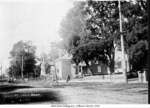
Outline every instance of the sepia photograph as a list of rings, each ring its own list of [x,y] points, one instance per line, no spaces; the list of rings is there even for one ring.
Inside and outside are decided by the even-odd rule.
[[[0,105],[54,105],[53,107],[64,105],[80,105],[77,107],[82,107],[82,105],[97,105],[94,107],[100,107],[98,105],[107,104],[113,104],[117,105],[128,104],[149,105],[148,96],[148,52],[149,48],[148,35],[148,14],[147,10],[148,6],[146,0],[0,0]]]

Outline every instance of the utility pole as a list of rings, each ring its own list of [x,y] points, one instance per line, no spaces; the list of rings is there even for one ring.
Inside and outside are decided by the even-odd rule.
[[[2,64],[0,67],[1,77],[2,80]]]
[[[150,104],[150,65],[149,67],[150,61],[150,50],[148,50],[148,57],[147,61],[148,65],[148,70],[147,74],[148,78],[148,104]],[[149,47],[150,45],[150,35],[149,37],[150,33],[150,19],[148,19],[148,36],[147,34],[148,39]],[[147,12],[149,16],[150,14],[150,9],[149,4],[150,6],[150,1],[148,0],[147,1],[147,8],[148,6]]]
[[[122,58],[122,62],[121,60],[122,64],[121,62],[122,66],[122,69],[125,79],[126,84],[128,82],[127,78],[126,69],[126,64],[125,57],[124,44],[124,40],[123,36],[122,32],[123,34],[122,25],[122,21],[121,8],[121,1],[119,0],[118,1],[119,15],[120,31],[121,44]]]
[[[24,69],[23,62],[23,56],[22,54],[21,61],[22,61],[21,66],[21,78],[23,79],[24,78],[23,73],[23,69],[24,71],[23,67]]]
[[[29,57],[29,50],[30,46],[27,46],[27,60]],[[29,72],[27,72],[27,77],[29,80]]]

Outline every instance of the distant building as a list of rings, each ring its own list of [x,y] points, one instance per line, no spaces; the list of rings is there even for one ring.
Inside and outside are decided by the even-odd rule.
[[[55,64],[56,68],[56,72],[58,77],[60,80],[64,80],[66,79],[68,75],[72,78],[74,78],[78,76],[82,77],[80,76],[92,75],[91,71],[89,69],[84,62],[78,64],[80,65],[77,66],[71,62],[71,56],[66,55],[62,57],[60,57],[60,58],[56,60]],[[110,72],[108,66],[103,63],[99,61],[99,62],[97,61],[96,63],[92,62],[90,62],[90,68],[92,71],[94,76],[95,75],[106,75],[110,74]]]
[[[55,61],[56,71],[57,75],[59,80],[66,80],[68,75],[72,78],[75,78],[76,74],[75,75],[76,72],[75,67],[71,62],[71,57],[68,56],[68,55],[64,55],[66,56],[61,57]]]
[[[79,73],[83,73],[83,75],[93,75],[91,74],[96,75],[106,75],[110,74],[110,72],[108,66],[100,61],[93,62],[93,61],[88,64],[90,64],[89,69],[84,62],[80,63],[79,66]],[[91,69],[92,71],[94,73],[91,73]]]

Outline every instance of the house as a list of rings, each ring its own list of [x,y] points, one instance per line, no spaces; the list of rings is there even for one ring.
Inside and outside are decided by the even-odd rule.
[[[59,80],[66,80],[68,76],[69,75],[71,79],[76,77],[76,71],[75,67],[71,62],[71,57],[67,56],[69,55],[64,55],[66,56],[61,57],[55,61],[56,73],[58,77]]]
[[[92,62],[88,63],[90,64],[90,69],[88,68],[84,62],[79,63],[79,65],[78,66],[72,63],[71,56],[68,56],[67,54],[63,56],[58,58],[55,62],[56,72],[57,75],[59,80],[66,80],[68,76],[68,74],[71,78],[72,79],[78,76],[79,76],[83,77],[81,76],[94,75],[108,75],[110,72],[108,66],[100,61]],[[92,70],[93,73],[92,74],[90,70]]]
[[[89,75],[108,75],[110,72],[108,66],[100,61],[97,61],[95,62],[92,61],[89,63],[90,65],[89,69],[84,62],[80,63],[79,66],[79,73],[83,73],[84,76]],[[93,73],[91,73],[92,70]]]

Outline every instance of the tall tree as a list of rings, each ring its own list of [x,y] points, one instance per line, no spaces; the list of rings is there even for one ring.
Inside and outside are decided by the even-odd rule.
[[[79,36],[74,38],[70,41],[71,45],[69,44],[70,51],[73,56],[73,61],[77,63],[77,64],[82,61],[85,61],[89,66],[88,62],[92,60],[100,60],[104,62],[110,67],[110,70],[113,74],[114,70],[114,59],[115,47],[120,47],[120,41],[119,20],[119,16],[118,1],[95,1],[89,0],[85,2],[84,3],[84,4],[81,11],[82,13],[82,17],[84,20],[83,26],[80,26],[83,34],[80,36],[78,31],[73,33],[76,33],[72,36]],[[137,71],[136,67],[140,67],[140,69],[145,66],[146,62],[143,61],[145,61],[148,47],[147,42],[147,15],[146,11],[147,7],[146,5],[146,1],[140,0],[138,0],[134,2],[121,1],[122,20],[123,22],[123,33],[125,40],[125,50],[128,56],[129,56],[129,60],[132,68],[136,69]],[[78,27],[78,23],[75,24],[77,25],[67,26],[70,27],[65,29],[72,31],[71,27]],[[142,61],[144,65],[142,67],[138,66]],[[68,36],[72,37],[71,36],[70,33]],[[73,10],[76,11],[76,9]],[[79,17],[74,17],[77,18]]]
[[[84,29],[83,31],[85,24],[85,19],[83,14],[83,10],[85,3],[86,2],[74,2],[74,3],[73,7],[72,7],[64,18],[61,23],[61,27],[59,32],[62,39],[63,39],[62,44],[67,51],[70,52],[70,50],[74,47],[78,45],[80,39],[84,34]]]
[[[36,47],[32,45],[32,42],[26,42],[21,41],[17,42],[16,44],[14,44],[13,48],[10,53],[11,57],[11,63],[10,70],[9,74],[11,75],[12,74],[16,77],[31,77],[29,76],[33,77],[35,68],[36,68],[35,63],[36,63],[35,58],[35,51]]]
[[[82,60],[87,56],[86,60],[91,57],[99,59],[95,54],[97,51],[100,55],[104,55],[103,58],[107,58],[107,62],[111,70],[111,72],[114,72],[114,56],[115,46],[120,47],[120,41],[119,22],[119,18],[118,1],[95,1],[89,0],[85,8],[85,12],[87,17],[86,20],[86,27],[87,35],[84,36],[81,41],[79,47],[76,48],[74,55],[76,59],[80,59],[78,61]],[[121,2],[121,6],[123,26],[123,34],[125,38],[125,50],[127,54],[129,57],[130,64],[133,69],[136,70],[142,69],[146,64],[147,52],[148,48],[147,35],[147,14],[146,9],[147,11],[146,1],[140,0],[139,1],[131,2],[132,1],[128,2],[127,1]],[[96,44],[97,42],[97,46],[101,48],[100,50],[102,50],[100,52],[97,50],[86,50],[88,52],[84,52],[86,48],[89,48],[91,41],[92,42]],[[83,57],[81,55],[83,54],[79,54],[79,58],[76,54],[80,53],[84,53]],[[98,44],[99,41],[102,44]],[[93,44],[91,44],[93,47],[91,48],[94,48]],[[80,50],[82,46],[83,50]],[[144,63],[141,66],[140,63]],[[101,61],[106,60],[106,59],[101,59],[103,60]]]
[[[114,57],[115,41],[119,33],[118,34],[119,27],[119,23],[118,18],[119,20],[118,7],[118,2],[116,1],[95,1],[89,0],[88,2],[87,0],[87,5],[86,5],[84,10],[86,17],[86,29],[85,27],[86,35],[82,38],[81,43],[81,47],[83,43],[86,49],[87,48],[91,47],[93,49],[88,51],[86,54],[85,52],[84,57],[87,53],[87,57],[89,57],[91,61],[92,60],[97,60],[102,61],[110,67],[112,73],[113,71],[114,73]],[[88,60],[86,57],[86,62],[88,66]],[[77,49],[76,51],[78,51]],[[90,55],[90,57],[88,56]],[[94,44],[91,44],[92,43]]]
[[[148,35],[148,23],[147,25],[148,20],[147,5],[145,0],[138,0],[134,2],[136,3],[131,3],[123,2],[122,5],[122,12],[124,16],[125,18],[126,16],[127,21],[123,23],[124,34],[125,40],[126,51],[129,56],[130,68],[130,69],[135,71],[144,69],[145,67],[146,69],[147,61],[146,63],[147,59],[148,43],[147,37],[148,39],[147,33]]]

